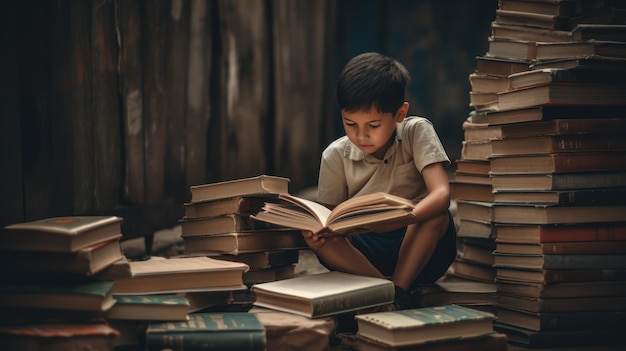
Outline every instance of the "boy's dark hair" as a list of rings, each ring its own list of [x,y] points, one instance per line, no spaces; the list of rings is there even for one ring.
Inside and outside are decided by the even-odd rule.
[[[367,110],[375,106],[380,113],[395,113],[405,101],[405,89],[410,79],[410,75],[405,67],[397,60],[379,53],[369,52],[354,57],[345,66],[338,79],[336,89],[337,104],[340,110],[351,112]]]

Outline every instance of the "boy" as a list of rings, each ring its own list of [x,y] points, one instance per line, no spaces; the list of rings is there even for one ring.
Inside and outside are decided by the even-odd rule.
[[[407,117],[409,105],[404,99],[405,89],[410,77],[405,67],[394,59],[377,53],[365,53],[352,58],[344,68],[337,82],[336,93],[346,135],[332,142],[322,154],[318,186],[318,201],[331,208],[352,197],[381,191],[411,199],[414,203],[415,224],[385,233],[368,233],[347,238],[341,237],[322,238],[318,233],[304,232],[303,236],[308,245],[329,269],[362,275],[383,278],[391,277],[396,287],[395,303],[387,309],[404,309],[417,307],[409,292],[421,285],[434,282],[444,274],[456,256],[456,233],[448,208],[450,203],[449,184],[445,168],[450,161],[431,123],[423,117]]]

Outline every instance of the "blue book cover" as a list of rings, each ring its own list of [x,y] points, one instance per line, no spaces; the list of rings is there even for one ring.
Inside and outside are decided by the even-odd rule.
[[[150,322],[146,331],[146,347],[148,351],[155,351],[165,349],[176,351],[220,350],[225,351],[231,350],[244,351],[260,351],[265,350],[266,342],[266,335],[265,328],[255,314],[244,312],[218,312],[214,313],[191,313],[187,321],[167,322]]]

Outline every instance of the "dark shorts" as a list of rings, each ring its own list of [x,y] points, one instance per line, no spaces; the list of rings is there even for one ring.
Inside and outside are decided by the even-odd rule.
[[[385,276],[391,276],[394,272],[399,254],[400,247],[406,231],[406,227],[401,229],[385,233],[369,233],[353,236],[351,239],[354,246],[365,255],[368,260]],[[455,259],[457,254],[456,243],[456,231],[452,216],[449,212],[449,220],[448,229],[443,238],[439,241],[435,250],[431,258],[413,284],[412,289],[422,285],[433,283],[443,276]],[[323,261],[322,264],[329,268]]]

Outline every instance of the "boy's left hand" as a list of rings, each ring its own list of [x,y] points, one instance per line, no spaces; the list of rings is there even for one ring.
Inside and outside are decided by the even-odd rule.
[[[317,233],[313,233],[312,231],[302,231],[302,234],[304,239],[306,243],[309,248],[315,251],[319,249],[326,243],[326,239],[321,236]]]

